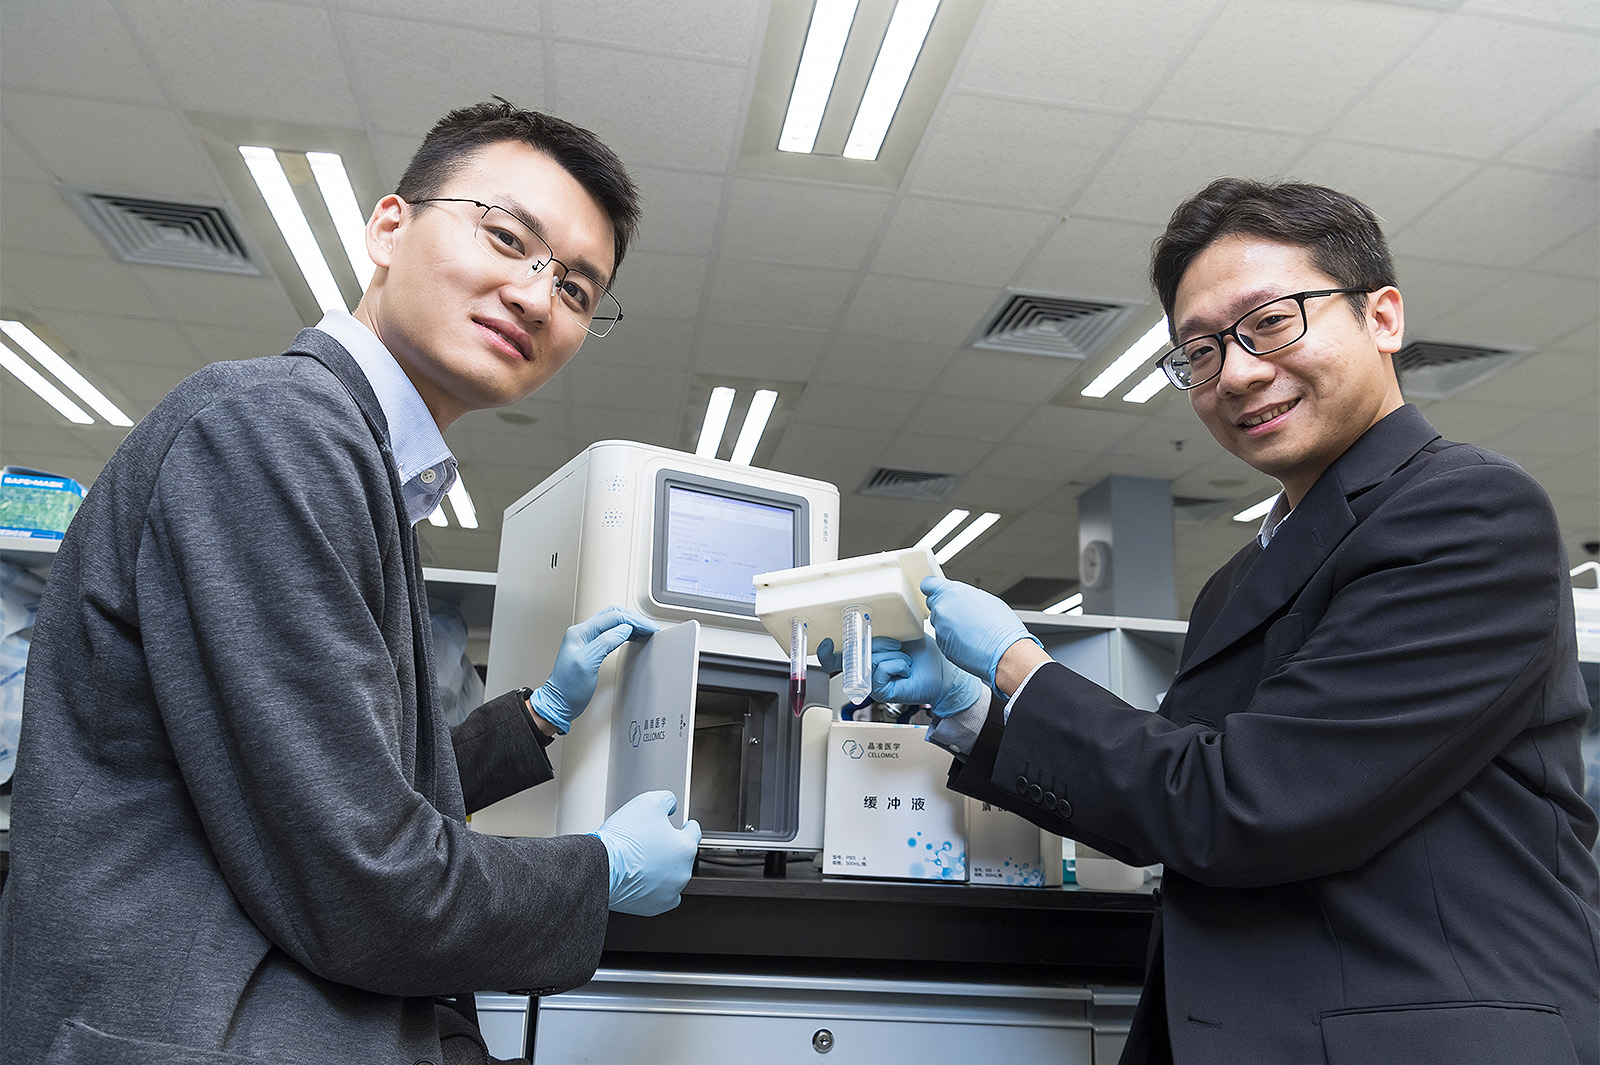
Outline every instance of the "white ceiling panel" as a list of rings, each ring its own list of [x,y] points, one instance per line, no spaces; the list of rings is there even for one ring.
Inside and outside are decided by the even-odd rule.
[[[354,11],[414,19],[419,22],[503,30],[516,34],[534,34],[547,27],[541,26],[540,5],[521,0],[473,0],[469,3],[454,3],[437,0],[341,0],[339,7]]]
[[[755,0],[674,0],[669,4],[641,4],[633,0],[585,0],[580,4],[550,4],[550,30],[558,35],[652,50],[665,50],[694,55],[745,61],[751,56],[757,30],[764,18],[765,5]]]
[[[1305,139],[1276,132],[1148,119],[1138,124],[1113,153],[1073,207],[1074,212],[1147,222],[1164,227],[1176,205],[1217,176],[1245,174],[1266,178],[1284,175],[1287,165],[1305,149]]]
[[[1443,154],[1418,152],[1328,139],[1316,143],[1292,165],[1293,178],[1335,188],[1357,197],[1377,214],[1389,234],[1397,234],[1421,214],[1438,203],[1441,197],[1467,180],[1481,165],[1474,162]]]
[[[1521,20],[1541,21],[1595,30],[1600,28],[1600,9],[1590,0],[1464,0],[1462,7],[1465,11],[1504,15]]]
[[[1592,281],[1600,278],[1600,227],[1590,227],[1574,236],[1545,256],[1534,261],[1530,266],[1531,270],[1538,273],[1556,273]]]
[[[948,100],[928,132],[910,175],[909,187],[913,192],[943,195],[1015,207],[1036,207],[1055,210],[1072,201],[1096,168],[1103,153],[1115,144],[1130,123],[1126,115],[990,96],[958,94]]]
[[[1030,212],[909,196],[900,202],[871,265],[876,272],[941,281],[966,282],[993,290],[1003,286],[1013,278],[1022,262],[1059,221],[1057,214],[1037,211]]]
[[[705,256],[630,249],[617,279],[616,296],[625,316],[635,314],[643,318],[691,319],[699,314],[704,296],[710,261]]]
[[[1503,154],[1504,162],[1554,169],[1580,176],[1592,178],[1600,174],[1600,91],[1591,89]],[[1593,9],[1600,13],[1600,4],[1595,4]]]
[[[814,379],[833,384],[840,384],[870,392],[882,388],[906,392],[925,392],[936,382],[959,350],[950,346],[905,342],[884,338],[841,336],[831,344],[817,368]]]
[[[982,441],[999,441],[1007,438],[1018,421],[1027,416],[1037,404],[1039,396],[1018,397],[1012,401],[989,400],[933,394],[924,397],[914,413],[912,421],[919,430],[930,435],[967,437]]]
[[[25,86],[34,91],[67,93],[119,99],[129,103],[164,103],[163,90],[151,76],[117,8],[110,0],[13,0],[0,7],[0,83],[6,87]]]
[[[1125,438],[1145,425],[1145,418],[1137,412],[1103,411],[1046,405],[1019,425],[1008,441],[1013,444],[1026,444],[1099,454],[1115,447]]]
[[[694,361],[696,324],[691,320],[660,318],[637,315],[625,308],[624,318],[607,337],[586,339],[578,357],[584,361],[626,366],[648,366],[658,370],[687,371]]]
[[[681,414],[689,383],[687,374],[656,370],[635,366],[626,367],[607,365],[595,361],[576,358],[563,369],[572,402],[581,406],[603,407],[626,411],[665,410],[671,412],[675,425]]]
[[[793,422],[817,426],[863,426],[886,430],[898,429],[906,422],[921,401],[920,394],[912,392],[893,392],[882,389],[867,390],[822,382],[809,385],[793,415]]]
[[[918,424],[899,434],[879,452],[876,464],[890,468],[932,472],[966,474],[987,458],[994,446],[992,442],[971,434],[964,436],[931,434],[924,431],[938,426]],[[958,506],[961,489],[958,485],[955,497],[947,501]]]
[[[0,127],[0,181],[47,182],[52,176],[37,160],[32,150],[13,132],[8,124]],[[8,108],[12,96],[6,93],[5,100]]]
[[[480,100],[497,94],[527,108],[544,108],[543,50],[538,37],[519,35],[515,26],[475,29],[347,12],[338,17],[341,51],[356,83],[362,86],[359,100],[365,120],[381,128],[427,130],[439,117],[439,99]]]
[[[548,70],[550,88],[546,105],[558,115],[594,130],[614,150],[633,165],[721,170],[733,158],[745,73],[742,66],[690,60],[558,42],[547,44],[552,60]]]
[[[639,190],[642,215],[636,238],[630,248],[695,255],[711,254],[727,181],[720,176],[644,167],[631,170]]]
[[[811,380],[829,336],[826,331],[820,330],[729,324],[706,323],[700,335],[694,359],[695,370],[705,374],[719,374],[761,380]]]
[[[733,181],[720,246],[721,254],[741,258],[757,258],[810,266],[855,266],[865,259],[878,234],[893,199],[888,192],[788,181],[742,179]]]
[[[1591,281],[1521,271],[1488,293],[1485,299],[1464,305],[1438,322],[1432,332],[1437,339],[1467,340],[1472,343],[1511,348],[1541,347],[1568,333],[1596,315],[1596,285]]]
[[[1394,71],[1389,74],[1330,131],[1335,137],[1400,146],[1438,149],[1489,160],[1542,125],[1593,82],[1594,34],[1464,15],[1445,18]]]
[[[137,279],[142,290],[150,295],[161,315],[175,321],[286,333],[285,346],[302,324],[279,283],[269,275],[255,276],[213,272],[149,265],[134,265],[121,268]]]
[[[1150,244],[1161,234],[1162,226],[1073,216],[1069,217],[1056,229],[1019,276],[1019,286],[1056,293],[1115,299],[1119,301],[1144,303],[1153,299],[1148,279]],[[1160,315],[1153,312],[1142,317],[1147,327]]]
[[[1088,104],[1128,111],[1143,107],[1170,67],[1188,51],[1221,4],[1183,0],[1141,0],[1137,3],[1060,4],[1058,0],[999,0],[990,8],[957,87],[1055,102]]]
[[[98,258],[107,255],[104,246],[82,222],[56,187],[50,183],[8,179],[4,184],[5,210],[0,216],[0,244],[13,248]]]
[[[1520,268],[1564,243],[1576,232],[1593,226],[1600,211],[1593,181],[1564,174],[1504,166],[1486,167],[1402,232],[1390,238],[1395,252],[1451,261]]]
[[[962,349],[933,388],[940,395],[979,399],[1002,400],[1037,399],[1054,395],[1079,371],[1079,360],[1037,355],[979,349]]]
[[[1437,22],[1438,14],[1420,9],[1354,4],[1349,0],[1296,0],[1292,26],[1283,22],[1283,0],[1230,0],[1148,107],[1153,115],[1255,126],[1309,134],[1332,124],[1368,87],[1400,59]],[[1338,63],[1308,64],[1293,38],[1317,39],[1318,47],[1340,57]]]
[[[720,323],[785,327],[827,328],[837,321],[856,276],[853,270],[794,266],[722,259],[715,269],[705,310],[707,320]]]
[[[1038,491],[1038,481],[1052,485],[1052,490],[1072,480],[1095,456],[1095,452],[1069,450],[1063,447],[1006,444],[998,447],[971,473],[974,481],[985,481],[993,477],[1034,482],[1034,492]]]
[[[962,344],[978,326],[982,317],[999,294],[1000,286],[992,283],[964,285],[871,273],[863,279],[841,324],[841,329],[847,333],[946,347]]]
[[[83,305],[85,291],[93,293],[95,309],[103,313],[153,318],[161,315],[161,310],[134,280],[130,269],[115,263],[107,256],[70,256],[44,252],[13,253],[8,250],[0,264],[5,269],[7,299],[20,297],[37,310],[76,310]]]
[[[3,98],[7,125],[53,175],[68,184],[103,191],[125,192],[170,199],[196,197],[213,204],[223,199],[214,170],[184,119],[170,110],[128,106],[100,101],[8,91]],[[83,138],[61,138],[59,132],[63,127],[83,131]]]
[[[246,4],[221,4],[208,0],[146,0],[121,6],[169,101],[181,108],[256,116],[305,124],[353,127],[360,125],[357,97],[336,41],[334,28],[326,8],[259,0]],[[217,47],[219,41],[238,42],[240,47]]]
[[[1456,308],[1479,299],[1511,276],[1509,270],[1438,261],[1396,253],[1394,257],[1399,288],[1402,294],[1407,339],[1437,338],[1434,334],[1439,322]]]

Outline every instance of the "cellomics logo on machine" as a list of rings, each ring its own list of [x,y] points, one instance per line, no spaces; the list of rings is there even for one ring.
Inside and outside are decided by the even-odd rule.
[[[842,746],[843,752],[849,757],[853,759],[860,759],[864,753],[864,749],[860,743],[852,739],[845,741]]]

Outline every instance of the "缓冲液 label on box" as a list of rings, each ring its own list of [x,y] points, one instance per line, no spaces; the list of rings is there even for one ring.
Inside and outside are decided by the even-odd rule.
[[[966,799],[945,788],[950,755],[925,741],[926,727],[864,722],[836,722],[830,727],[825,808],[823,869],[824,875],[930,880],[963,881],[967,880]]]

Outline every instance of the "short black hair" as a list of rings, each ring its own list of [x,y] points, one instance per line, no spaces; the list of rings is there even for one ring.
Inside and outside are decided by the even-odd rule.
[[[1229,235],[1246,234],[1308,249],[1313,264],[1341,287],[1360,288],[1367,292],[1396,284],[1393,260],[1376,214],[1351,196],[1322,186],[1295,182],[1265,183],[1245,178],[1227,177],[1215,180],[1178,207],[1152,249],[1151,279],[1170,322],[1177,289],[1191,262],[1216,241]],[[1346,297],[1357,314],[1364,312],[1367,297],[1360,292]]]
[[[519,108],[497,96],[491,100],[451,111],[433,126],[410,161],[395,192],[409,203],[436,196],[475,151],[503,141],[520,142],[544,153],[565,169],[602,207],[614,228],[614,276],[638,227],[640,211],[638,190],[617,155],[590,131],[549,114]]]

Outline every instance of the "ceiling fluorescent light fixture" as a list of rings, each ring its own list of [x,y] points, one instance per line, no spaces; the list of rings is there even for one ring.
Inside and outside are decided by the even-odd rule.
[[[458,470],[455,482],[446,494],[458,523],[464,529],[476,529],[479,525],[474,504]]]
[[[1168,381],[1164,371],[1158,367],[1150,372],[1139,384],[1122,397],[1123,401],[1131,403],[1143,403],[1154,397],[1158,393],[1167,385]]]
[[[1247,523],[1261,520],[1271,509],[1278,497],[1278,493],[1265,499],[1233,516],[1235,522]]]
[[[1082,613],[1083,592],[1078,592],[1050,606],[1043,608],[1042,612],[1048,614]]]
[[[340,156],[334,153],[307,152],[306,157],[340,239],[345,253],[360,288],[365,291],[376,267],[365,249],[365,217],[361,211],[354,191]]]
[[[116,426],[130,427],[135,423],[98,389],[22,322],[7,319],[0,322],[0,330],[109,423]]]
[[[762,389],[755,391],[730,460],[734,465],[749,465],[774,408],[778,394],[775,390]]]
[[[274,150],[270,148],[257,146],[240,146],[239,150],[314,297],[323,311],[349,309],[321,252]]]
[[[969,516],[970,512],[964,509],[952,509],[919,540],[913,545],[913,549],[932,548]]]
[[[67,396],[7,347],[0,345],[0,365],[4,367],[23,384],[70,421],[77,424],[93,424],[93,418],[71,401]]]
[[[935,560],[942,565],[971,543],[997,521],[1001,515],[995,512],[986,512],[973,520],[946,544],[935,553]]]
[[[715,458],[723,436],[735,393],[734,388],[718,386],[712,390],[701,428],[695,453],[698,457]]]
[[[1080,395],[1091,398],[1103,398],[1141,367],[1149,357],[1157,353],[1168,341],[1167,319],[1163,317],[1088,385]]]
[[[854,122],[843,151],[844,158],[872,161],[877,158],[890,125],[898,108],[938,7],[940,0],[899,0],[872,70]]]
[[[858,0],[816,0],[793,89],[778,143],[778,149],[785,152],[810,153],[813,149],[856,11]]]

